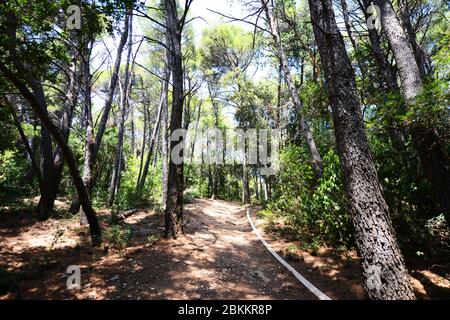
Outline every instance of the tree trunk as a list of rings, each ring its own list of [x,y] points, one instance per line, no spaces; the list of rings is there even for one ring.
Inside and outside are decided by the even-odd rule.
[[[281,115],[281,102],[282,96],[283,70],[283,65],[280,58],[279,61],[278,72],[277,91],[277,95],[276,124],[276,128],[280,128],[280,123],[281,123],[280,119]]]
[[[83,107],[84,112],[83,112],[85,135],[85,143],[83,167],[83,174],[82,179],[90,195],[92,190],[93,172],[94,167],[93,154],[95,146],[94,135],[94,124],[92,114],[91,84],[90,61],[93,43],[93,41],[87,40],[83,54],[83,65],[82,69],[83,75]],[[88,223],[87,217],[82,209],[80,212],[80,224],[84,225]]]
[[[188,184],[189,182],[190,172],[193,166],[193,160],[195,152],[195,146],[198,134],[198,130],[201,114],[202,104],[201,101],[198,107],[198,110],[195,127],[193,140],[191,144],[191,154],[188,168],[187,169],[185,180],[185,183]]]
[[[123,84],[122,93],[118,123],[119,123],[118,132],[118,141],[116,145],[115,157],[113,169],[109,188],[107,204],[110,208],[113,205],[118,187],[120,183],[121,169],[122,168],[121,164],[123,160],[123,146],[124,140],[125,122],[126,114],[128,106],[128,97],[130,93],[128,89],[130,76],[130,64],[132,49],[132,12],[125,18],[129,19],[128,26],[129,24],[129,29],[128,34],[129,38],[128,43],[128,49],[125,70],[125,74]]]
[[[181,38],[182,27],[178,18],[176,0],[165,0],[166,21],[167,33],[167,42],[169,46],[171,55],[170,60],[173,87],[172,94],[172,106],[170,124],[170,136],[176,130],[182,128],[183,104],[183,70],[182,61]],[[178,164],[174,162],[171,155],[170,157],[168,177],[167,199],[165,213],[165,233],[167,237],[179,237],[183,232],[183,209],[184,161]],[[170,151],[172,151],[179,142],[170,140]]]
[[[377,175],[364,127],[353,69],[345,49],[345,45],[336,23],[331,0],[309,0],[309,5],[314,33],[326,78],[329,84],[329,96],[334,126],[337,147],[343,172],[344,187],[350,210],[355,231],[355,238],[360,254],[365,288],[369,299],[415,299],[409,280],[403,258],[397,243],[394,230],[389,215],[389,209],[383,196],[382,188]]]
[[[160,100],[155,126],[153,127],[153,131],[151,136],[149,148],[141,178],[138,182],[137,186],[137,190],[143,188],[147,177],[152,157],[155,147],[158,135],[159,135],[159,131],[165,102],[165,96],[168,89],[168,80],[163,80],[162,85]],[[168,72],[166,71],[166,77]]]
[[[38,205],[38,209],[40,213],[40,218],[43,220],[47,219],[53,209],[54,204],[54,200],[52,196],[55,188],[54,179],[54,173],[53,152],[51,136],[46,126],[41,124],[41,143],[40,147],[41,155],[41,169],[43,180],[43,193],[41,193],[41,197]],[[45,101],[44,93],[42,88],[39,84],[36,94],[37,94],[36,98],[39,99],[44,107],[42,111],[48,116],[47,105],[42,103]]]
[[[102,115],[101,119],[99,123],[97,134],[96,134],[90,161],[95,164],[97,157],[106,128],[107,123],[109,118],[109,114],[111,109],[115,90],[117,83],[121,61],[123,49],[127,41],[128,37],[128,26],[129,20],[125,18],[124,26],[124,30],[122,34],[116,54],[116,58],[114,66],[109,85],[107,98],[104,106]],[[80,207],[80,202],[76,197],[72,202],[69,211],[73,213],[79,212]],[[86,176],[86,178],[91,180],[85,180],[88,186],[90,186],[88,190],[90,194],[95,182],[92,175],[90,177]],[[129,8],[127,11],[127,15],[131,12]]]
[[[258,178],[259,182],[260,198],[262,201],[266,201],[267,200],[266,198],[266,194],[265,190],[263,186],[263,181],[262,177],[260,177]]]
[[[356,55],[356,60],[362,76],[364,80],[366,73],[367,75],[366,69],[363,63],[356,53],[357,53],[358,49],[358,44],[356,39],[355,38],[353,33],[348,10],[347,1],[348,0],[340,0],[343,15],[344,23],[346,30],[348,36],[352,45],[354,51]]]
[[[162,186],[162,197],[161,202],[164,210],[165,210],[167,201],[168,180],[169,158],[169,141],[168,135],[169,131],[168,124],[168,84],[165,88],[163,99],[163,103],[162,118],[161,117],[162,125]],[[166,72],[167,82],[170,82],[170,71],[167,67]],[[166,56],[166,62],[169,64],[170,59],[168,50]]]
[[[244,160],[242,166],[242,201],[245,205],[250,203],[250,195],[249,180],[247,162],[246,157],[246,153],[244,150],[244,154],[243,156]],[[244,139],[244,143],[245,145],[245,141]],[[244,149],[245,151],[245,147],[244,145]]]
[[[79,57],[78,50],[73,50],[72,57],[69,69],[66,93],[64,97],[64,105],[60,121],[60,130],[66,142],[68,142],[74,111],[78,101],[78,91],[80,86],[82,74],[77,68]],[[62,177],[64,165],[64,158],[61,149],[58,145],[54,154],[55,179],[54,177],[55,187],[51,196],[53,200],[56,199]]]
[[[431,185],[433,192],[449,226],[450,226],[450,191],[450,159],[443,146],[435,129],[424,126],[420,119],[409,126],[409,130],[411,134],[416,151],[417,150],[421,165],[426,176]],[[393,9],[391,2],[387,0],[375,0],[375,4],[379,6],[381,10],[381,21],[387,38],[394,53],[402,85],[402,90],[409,107],[414,107],[416,97],[423,91],[423,85],[419,68],[415,60],[414,53],[397,17]]]
[[[139,172],[137,182],[138,185],[141,179],[144,162],[145,149],[147,137],[147,130],[149,129],[147,123],[148,114],[148,110],[145,101],[144,103],[144,108],[143,113],[144,117],[143,132],[143,136],[141,146],[140,155],[139,153],[140,159]]]
[[[282,42],[278,30],[270,5],[265,0],[261,0],[261,2],[264,7],[271,34],[277,48],[284,76],[288,86],[291,97],[295,107],[300,115],[300,121],[301,129],[312,158],[312,165],[317,179],[321,177],[323,168],[323,164],[321,156],[317,148],[312,132],[308,123],[304,117],[301,111],[303,108],[303,104],[298,95],[298,92],[291,74],[290,73]]]
[[[257,174],[256,176],[255,174],[254,181],[255,194],[257,202],[259,202],[260,198],[259,193],[258,178]]]

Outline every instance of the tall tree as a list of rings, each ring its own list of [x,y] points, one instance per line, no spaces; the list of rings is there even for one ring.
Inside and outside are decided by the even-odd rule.
[[[94,163],[93,159],[94,145],[94,124],[92,112],[92,100],[91,96],[92,82],[92,77],[90,69],[92,47],[94,40],[87,36],[84,41],[82,64],[83,79],[82,83],[83,107],[83,116],[85,135],[85,144],[83,166],[83,181],[88,191],[90,191],[92,187],[93,171]],[[87,224],[87,218],[81,209],[80,216],[80,224]]]
[[[176,0],[165,0],[164,2],[167,33],[167,42],[170,53],[169,65],[172,75],[172,104],[170,124],[170,132],[169,136],[172,136],[176,129],[182,129],[184,91],[183,88],[183,58],[181,44],[181,37],[187,13],[193,0],[187,0],[182,17],[178,18],[177,5]],[[166,236],[175,238],[179,236],[183,233],[183,200],[184,178],[184,162],[179,163],[174,161],[171,153],[168,171],[167,199],[165,213],[165,232]],[[179,141],[170,139],[170,151],[173,151]]]
[[[395,234],[389,214],[389,209],[383,196],[382,186],[379,181],[372,157],[365,131],[356,86],[354,72],[347,54],[342,36],[336,22],[331,0],[309,0],[309,6],[314,32],[327,82],[329,86],[329,97],[332,113],[336,141],[343,173],[345,191],[349,205],[355,231],[355,239],[360,253],[365,287],[369,299],[414,299],[414,295],[410,284],[403,258],[397,243]]]

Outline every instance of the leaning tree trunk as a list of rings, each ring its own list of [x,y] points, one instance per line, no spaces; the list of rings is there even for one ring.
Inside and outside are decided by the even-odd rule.
[[[144,157],[146,149],[144,148],[146,147],[147,133],[148,128],[147,127],[148,110],[146,104],[144,104],[143,111],[144,120],[143,127],[143,135],[142,139],[141,148],[139,151],[139,156],[140,160],[138,177],[137,181],[139,182],[141,178],[144,161]]]
[[[176,0],[165,0],[165,6],[167,34],[167,42],[171,51],[170,63],[172,74],[172,81],[173,85],[172,96],[172,106],[170,124],[170,136],[178,129],[182,129],[183,101],[183,71],[182,62],[181,35],[182,27],[178,18]],[[184,162],[176,163],[170,154],[168,177],[167,199],[165,213],[165,232],[166,236],[175,238],[179,236],[183,233],[183,208]],[[170,140],[170,151],[174,149],[179,142]]]
[[[421,45],[417,42],[417,32],[415,31],[411,21],[411,13],[408,6],[408,1],[400,0],[399,3],[399,14],[401,18],[402,23],[408,37],[409,42],[413,51],[414,56],[422,78],[424,78],[432,73],[432,69],[430,60],[427,56]]]
[[[365,131],[361,112],[353,69],[347,54],[342,36],[337,26],[331,0],[309,0],[309,5],[314,33],[326,78],[329,83],[329,96],[332,113],[336,141],[343,173],[344,186],[355,231],[355,238],[360,254],[365,288],[369,299],[415,299],[414,295],[408,279],[408,274],[396,238],[389,214],[389,209],[383,196],[382,187],[378,178]]]
[[[101,243],[101,231],[96,214],[91,204],[89,194],[78,169],[77,163],[72,151],[59,130],[53,123],[47,113],[44,105],[41,105],[42,102],[32,93],[30,91],[25,83],[5,66],[3,63],[0,63],[0,71],[7,79],[11,81],[18,90],[28,102],[43,124],[46,127],[56,143],[60,146],[62,151],[75,187],[77,191],[80,202],[87,217],[89,224],[92,243],[95,247]],[[24,68],[20,68],[19,72],[26,72]]]
[[[436,130],[421,123],[421,118],[411,124],[409,128],[415,148],[418,154],[422,168],[431,186],[438,203],[443,212],[449,226],[450,226],[450,186],[450,159],[443,146]],[[384,31],[393,51],[397,65],[402,86],[402,90],[409,107],[414,107],[416,98],[420,95],[423,90],[423,85],[419,68],[415,60],[414,54],[409,42],[393,9],[391,2],[387,0],[375,0],[375,4],[379,6],[381,10],[381,20]]]
[[[303,104],[299,97],[298,92],[288,66],[287,60],[280,35],[279,34],[278,27],[275,22],[272,9],[266,0],[261,0],[262,5],[263,5],[273,40],[277,48],[281,65],[280,66],[283,72],[285,80],[287,83],[290,94],[295,107],[300,115],[300,126],[312,158],[312,165],[317,179],[322,176],[323,164],[322,158],[317,148],[312,132],[308,123],[304,117],[301,111],[303,108]]]
[[[375,28],[368,28],[368,33],[372,54],[376,62],[384,84],[384,89],[389,92],[394,93],[400,92],[396,76],[388,60],[387,56],[384,52],[381,45],[381,38],[378,32]],[[394,147],[402,153],[406,148],[404,132],[399,127],[392,119],[388,122],[389,127],[387,131]],[[367,8],[371,5],[372,1],[370,0],[361,0],[363,1],[358,3],[360,4],[360,9],[364,12],[366,20],[370,18],[370,14],[367,12]],[[405,106],[401,103],[397,108],[404,111]],[[405,165],[409,165],[406,162]]]
[[[95,146],[94,135],[94,125],[92,113],[91,85],[90,60],[93,42],[88,40],[83,54],[83,102],[84,110],[83,115],[85,134],[85,145],[83,167],[83,174],[82,179],[90,195],[92,189],[93,174],[94,166],[93,155]],[[80,224],[84,225],[88,223],[87,217],[82,209],[80,212]]]

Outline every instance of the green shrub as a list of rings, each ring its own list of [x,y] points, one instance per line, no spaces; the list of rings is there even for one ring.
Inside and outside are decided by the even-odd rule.
[[[104,239],[109,245],[111,247],[120,251],[126,248],[131,238],[131,231],[130,227],[126,226],[118,225],[112,225],[105,230],[104,235]]]
[[[321,243],[336,245],[346,245],[351,246],[353,242],[351,227],[351,221],[345,205],[345,199],[341,180],[338,156],[333,151],[329,151],[323,158],[324,171],[322,176],[316,183],[311,165],[303,160],[308,158],[304,149],[297,146],[291,146],[281,151],[280,159],[282,167],[279,176],[279,182],[275,187],[273,199],[266,205],[266,210],[284,218],[291,225],[297,229],[302,241],[307,245],[312,243],[316,246]]]

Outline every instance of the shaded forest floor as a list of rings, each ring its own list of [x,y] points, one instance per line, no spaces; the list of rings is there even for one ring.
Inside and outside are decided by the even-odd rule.
[[[185,236],[176,240],[162,239],[163,216],[150,210],[141,210],[126,219],[122,224],[131,230],[131,238],[123,249],[93,250],[89,247],[88,229],[79,226],[76,217],[54,218],[44,222],[37,221],[32,211],[26,209],[8,208],[3,207],[0,214],[0,299],[316,299],[287,270],[276,261],[257,238],[247,221],[245,209],[235,203],[218,200],[195,200],[185,208]],[[322,291],[334,299],[364,299],[364,293],[361,283],[358,257],[355,252],[338,253],[330,248],[322,248],[313,253],[298,249],[298,243],[265,230],[265,221],[259,218],[252,209],[254,220],[268,242],[277,251],[297,270]],[[418,266],[410,267],[412,280],[417,296],[422,299],[450,297],[449,270],[412,261]],[[67,269],[68,265],[80,265],[82,289],[66,290]],[[108,210],[98,210],[102,227],[107,227],[109,214]],[[57,204],[61,212],[65,211],[66,202],[60,200]]]

